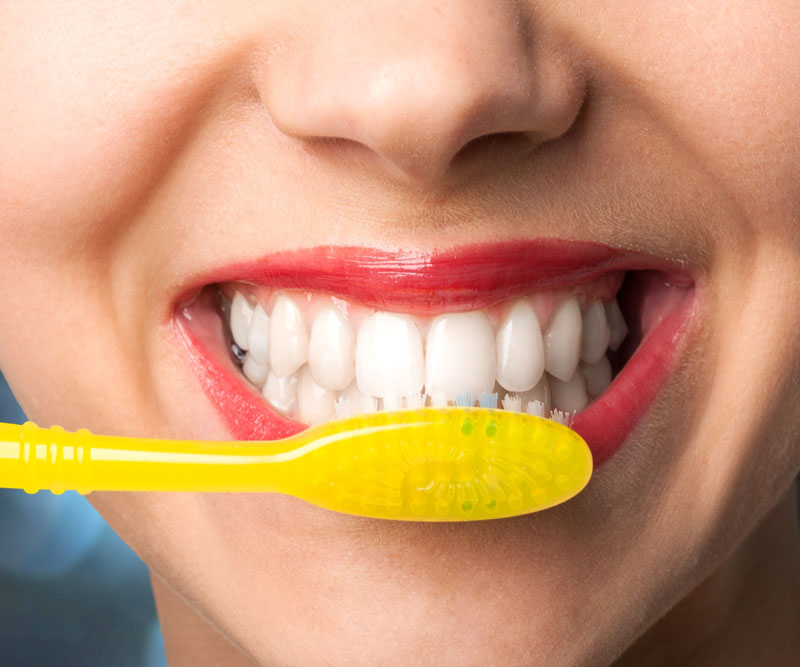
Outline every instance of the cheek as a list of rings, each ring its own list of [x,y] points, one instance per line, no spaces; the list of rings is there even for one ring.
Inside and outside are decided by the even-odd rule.
[[[51,259],[68,262],[92,251],[107,252],[109,243],[139,209],[185,139],[191,117],[187,110],[198,106],[216,72],[206,63],[197,64],[206,45],[197,23],[171,15],[170,5],[139,9],[113,3],[104,9],[96,3],[54,3],[31,18],[29,6],[14,5],[0,9],[0,36],[4,47],[0,70],[0,126],[7,128],[0,146],[0,216],[6,248],[20,255],[51,253]]]

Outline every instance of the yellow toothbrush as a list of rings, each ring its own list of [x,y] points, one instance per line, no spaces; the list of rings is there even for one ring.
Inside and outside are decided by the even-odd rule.
[[[315,426],[280,441],[236,442],[146,439],[95,435],[82,428],[73,434],[57,426],[45,430],[28,421],[23,425],[0,424],[0,487],[24,489],[32,494],[37,490],[118,491],[274,492],[288,494],[335,511],[377,518],[423,521],[454,521],[499,518],[529,513],[558,505],[583,490],[592,473],[592,454],[582,438],[566,426],[538,416],[490,408],[450,407],[413,409],[360,415]]]

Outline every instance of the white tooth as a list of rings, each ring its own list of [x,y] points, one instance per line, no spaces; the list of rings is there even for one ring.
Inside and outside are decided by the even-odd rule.
[[[611,350],[617,350],[627,335],[628,333],[628,327],[626,323],[617,301],[615,298],[605,304],[605,308],[608,324],[609,322],[610,333],[609,346]]]
[[[294,418],[297,414],[298,379],[296,373],[283,377],[278,377],[270,371],[263,387],[262,394],[275,409],[282,414],[290,418]]]
[[[247,342],[248,356],[253,357],[255,361],[262,365],[268,364],[269,360],[269,349],[270,321],[269,317],[259,303],[255,308],[252,315],[251,323],[247,337]]]
[[[254,308],[241,293],[237,291],[234,296],[231,304],[230,321],[230,326],[233,339],[237,346],[244,350],[248,350],[248,345],[247,338],[253,315]]]
[[[597,363],[604,354],[609,345],[610,331],[603,302],[595,301],[588,307],[583,315],[582,322],[583,329],[582,333],[581,358],[584,362],[591,364]]]
[[[270,318],[270,352],[269,361],[273,372],[279,377],[284,377],[291,374],[307,361],[308,349],[308,332],[301,313],[291,298],[285,295],[279,295],[276,300]]]
[[[547,414],[551,410],[551,394],[550,383],[546,374],[543,374],[538,383],[531,390],[518,394],[523,408],[531,401],[538,401],[542,403]]]
[[[579,360],[581,348],[582,318],[577,299],[572,296],[560,306],[553,319],[544,337],[545,363],[545,370],[553,376],[564,381],[569,380],[573,375]]]
[[[350,325],[338,309],[333,306],[328,306],[319,311],[312,324],[308,351],[308,365],[316,383],[327,389],[338,390],[346,388],[355,376],[355,335]]]
[[[588,403],[588,398],[585,381],[582,373],[580,369],[576,369],[574,374],[569,380],[565,382],[555,378],[550,379],[550,384],[552,395],[552,401],[554,409],[561,410],[565,412],[577,412],[583,409]]]
[[[355,370],[358,389],[365,394],[375,397],[397,397],[416,392],[421,391],[424,381],[424,358],[421,334],[415,322],[410,316],[384,312],[375,312],[364,320],[359,328],[357,336],[355,362]]]
[[[481,391],[492,392],[495,380],[496,354],[493,329],[485,313],[481,311],[439,315],[432,322],[426,338],[425,379],[426,391],[433,396],[442,391],[446,398],[452,400],[461,392],[470,392],[476,397]]]
[[[255,385],[261,387],[267,378],[269,371],[269,365],[260,363],[248,353],[245,358],[243,363],[242,370],[247,379]]]
[[[539,321],[533,309],[527,300],[521,300],[514,305],[497,334],[496,343],[497,367],[497,381],[506,390],[516,392],[529,390],[539,381],[544,370],[544,348]]]
[[[316,424],[328,420],[334,416],[336,395],[333,391],[323,388],[316,384],[307,365],[299,371],[298,388],[298,408],[300,421],[309,424]]]
[[[586,387],[589,394],[594,397],[598,396],[611,384],[612,378],[612,371],[610,363],[607,357],[603,356],[596,364],[587,365],[582,363],[581,367],[586,383]]]

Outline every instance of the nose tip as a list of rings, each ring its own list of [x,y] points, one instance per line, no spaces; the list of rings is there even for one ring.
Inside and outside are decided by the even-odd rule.
[[[326,35],[308,35],[272,62],[265,102],[275,125],[286,135],[306,139],[333,138],[359,144],[379,167],[398,178],[422,183],[443,179],[458,162],[472,162],[493,151],[527,150],[564,133],[573,123],[582,102],[582,81],[544,33],[530,36],[516,13],[502,12],[503,3],[474,1],[446,4],[450,12],[433,11],[439,3],[415,4],[416,11],[405,12],[403,21],[383,16],[367,25],[342,20],[341,30],[329,30]],[[476,141],[484,136],[492,141]],[[494,141],[501,134],[504,141]]]

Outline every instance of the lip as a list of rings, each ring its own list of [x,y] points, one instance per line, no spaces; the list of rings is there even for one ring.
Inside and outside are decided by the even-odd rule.
[[[192,282],[184,291],[183,300],[206,284],[234,281],[291,289],[305,289],[332,293],[370,308],[424,315],[447,311],[482,309],[507,297],[546,289],[565,288],[588,282],[612,271],[643,268],[660,269],[670,273],[675,281],[686,280],[687,274],[664,260],[610,247],[600,243],[549,238],[541,239],[464,245],[440,250],[411,250],[393,251],[361,246],[323,246],[275,253],[255,261],[230,264],[205,273]]]
[[[591,242],[581,242],[544,239],[462,246],[433,252],[412,250],[396,252],[367,247],[327,246],[276,253],[255,261],[232,264],[205,273],[187,285],[176,305],[172,329],[202,387],[234,438],[241,440],[272,440],[287,437],[304,429],[306,425],[286,419],[270,409],[259,393],[246,385],[227,356],[213,351],[223,339],[222,324],[213,307],[190,310],[190,302],[202,297],[201,288],[209,284],[233,281],[276,287],[328,292],[372,308],[422,314],[483,308],[507,297],[541,290],[573,287],[614,271],[649,270],[660,271],[657,283],[681,288],[669,290],[660,313],[656,313],[638,347],[605,392],[575,417],[573,428],[588,442],[597,468],[613,457],[654,401],[673,368],[701,299],[697,280],[687,268],[664,260]],[[642,297],[638,293],[630,296],[631,301]]]

